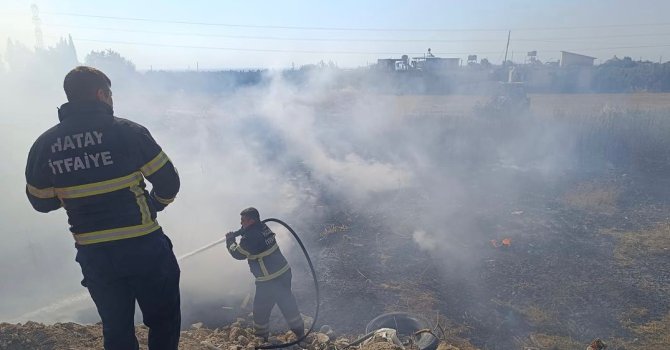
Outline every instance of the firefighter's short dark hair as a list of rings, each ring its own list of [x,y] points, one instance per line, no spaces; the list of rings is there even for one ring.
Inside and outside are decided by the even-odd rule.
[[[65,75],[63,86],[67,99],[71,102],[76,101],[95,100],[99,89],[103,89],[107,92],[111,91],[111,80],[101,71],[95,68],[86,66],[79,66],[71,70],[66,76]]]
[[[257,209],[252,207],[251,207],[244,209],[240,214],[241,216],[245,216],[246,217],[251,218],[257,221],[260,221],[260,217],[259,213]]]

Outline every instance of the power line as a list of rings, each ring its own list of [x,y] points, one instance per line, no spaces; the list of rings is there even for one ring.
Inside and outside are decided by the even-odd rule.
[[[106,16],[76,13],[54,12],[41,12],[44,14],[59,16],[81,17],[114,20],[176,24],[246,28],[271,29],[311,30],[330,31],[358,31],[381,32],[503,32],[511,29],[505,29],[483,28],[478,29],[470,28],[387,28],[363,27],[331,27],[309,26],[290,26],[268,25],[260,25],[225,23],[213,22],[203,22],[180,20],[171,20],[137,17]],[[612,24],[596,25],[567,26],[545,27],[529,27],[513,28],[510,30],[519,31],[544,30],[560,30],[583,29],[608,28],[642,27],[661,26],[670,26],[670,22],[663,23]]]
[[[495,42],[500,39],[380,39],[370,38],[372,39],[354,38],[318,38],[296,37],[260,36],[233,35],[223,34],[201,33],[175,32],[153,31],[103,27],[95,27],[57,24],[48,24],[52,27],[63,27],[89,29],[106,31],[142,33],[168,35],[203,37],[216,37],[238,39],[251,39],[264,40],[287,41],[306,41],[329,42]]]
[[[617,35],[611,35],[589,36],[582,36],[560,37],[553,37],[538,39],[541,40],[567,40],[590,39],[597,39],[620,38],[643,37],[670,36],[670,33],[648,33],[646,34],[639,34]],[[516,39],[512,41],[534,41],[537,39]]]
[[[192,45],[159,44],[153,43],[124,41],[102,40],[98,39],[74,38],[78,41],[133,45],[141,46],[154,47],[182,48],[189,49],[224,50],[225,51],[256,52],[275,53],[290,53],[313,54],[333,54],[356,55],[400,55],[404,54],[415,55],[420,55],[425,53],[389,52],[339,51],[296,50],[272,49],[237,48],[231,47],[200,46]],[[604,50],[627,49],[654,48],[670,47],[670,43],[665,45],[642,45],[628,46],[606,47],[585,48],[579,50],[590,51],[599,51]],[[436,52],[436,54],[443,55],[464,55],[476,53],[477,54],[497,54],[500,52]],[[545,52],[577,51],[573,49],[567,49],[565,50],[541,50]]]
[[[79,38],[72,38],[76,41],[108,43],[132,45],[152,47],[180,48],[191,49],[221,50],[226,51],[254,52],[277,53],[291,53],[314,54],[333,54],[356,55],[400,55],[404,54],[415,55],[421,55],[425,52],[417,53],[399,52],[387,52],[343,51],[328,51],[306,50],[263,49],[243,48],[226,47],[204,46],[167,44],[163,44],[140,42],[121,41]],[[438,54],[464,55],[469,54],[472,52],[442,52]],[[480,52],[480,54],[494,54],[498,52]]]
[[[670,44],[667,44],[663,45],[645,45],[629,46],[607,47],[595,48],[591,48],[585,50],[592,51],[606,50],[623,49],[632,49],[651,48],[655,48],[670,47]],[[572,51],[570,50],[561,50],[564,51]]]
[[[223,38],[238,39],[265,40],[280,41],[305,41],[328,42],[419,42],[433,43],[434,42],[499,42],[503,39],[420,39],[416,38],[412,39],[352,38],[318,38],[296,37],[268,36],[258,36],[236,35],[209,33],[199,33],[179,32],[161,31],[141,30],[120,28],[102,27],[84,26],[61,24],[47,24],[48,26],[53,27],[78,28],[95,30],[119,32],[142,33],[164,35]],[[648,34],[612,35],[596,36],[582,36],[535,38],[519,38],[514,40],[514,42],[560,42],[564,40],[587,40],[594,39],[651,37],[670,36],[670,33],[650,33]]]
[[[71,13],[51,12],[42,12],[48,14],[59,16],[64,16],[81,17],[102,19],[131,21],[142,22],[149,22],[175,24],[230,27],[245,28],[270,29],[310,30],[331,31],[359,31],[382,32],[440,32],[455,31],[490,32],[501,31],[497,29],[428,29],[406,28],[383,28],[361,27],[357,28],[349,27],[290,26],[264,25],[235,24],[231,23],[201,22],[178,20],[168,20],[147,18],[133,17],[107,16]]]

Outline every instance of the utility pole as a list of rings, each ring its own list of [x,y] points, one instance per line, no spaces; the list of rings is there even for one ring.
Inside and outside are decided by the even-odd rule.
[[[508,31],[508,36],[506,48],[504,60],[503,65],[506,65],[507,63],[507,58],[509,46],[511,34],[511,30]]]
[[[44,47],[43,36],[41,28],[41,21],[39,17],[39,10],[37,5],[33,3],[31,6],[32,16],[32,21],[34,25],[35,39],[35,45],[36,49],[43,49]]]

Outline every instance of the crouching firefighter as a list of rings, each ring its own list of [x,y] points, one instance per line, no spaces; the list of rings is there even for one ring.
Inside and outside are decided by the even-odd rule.
[[[254,208],[248,208],[240,212],[242,229],[226,234],[226,243],[231,256],[238,260],[247,260],[252,273],[256,278],[255,282],[256,290],[253,305],[253,318],[255,335],[267,341],[269,336],[269,321],[272,309],[276,303],[293,333],[299,338],[304,335],[304,323],[291,288],[292,273],[289,264],[281,252],[276,242],[275,235],[266,224],[261,222],[259,212]],[[240,242],[236,243],[236,236],[241,236]]]
[[[64,88],[68,101],[58,110],[59,123],[41,135],[34,143],[29,153],[26,170],[26,192],[31,205],[40,213],[65,208],[77,250],[76,261],[80,264],[83,276],[82,286],[87,287],[102,321],[105,349],[138,350],[138,342],[135,335],[134,318],[136,300],[142,312],[144,324],[149,327],[148,349],[177,349],[180,335],[180,299],[179,286],[180,270],[169,240],[156,220],[157,213],[173,201],[180,187],[179,177],[173,165],[146,128],[134,122],[114,116],[110,78],[95,68],[81,66],[69,71],[64,80]],[[151,192],[145,189],[145,179],[153,184]]]

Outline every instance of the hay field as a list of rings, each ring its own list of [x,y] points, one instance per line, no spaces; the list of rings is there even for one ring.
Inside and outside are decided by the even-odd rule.
[[[636,93],[634,94],[528,94],[531,100],[530,109],[533,114],[540,116],[560,114],[576,114],[587,115],[600,113],[604,110],[612,109],[617,110],[634,110],[651,111],[670,110],[670,93]],[[474,107],[478,104],[486,103],[490,98],[489,96],[477,95],[407,95],[403,96],[379,96],[382,100],[395,104],[398,114],[410,116],[462,116],[471,114]]]

